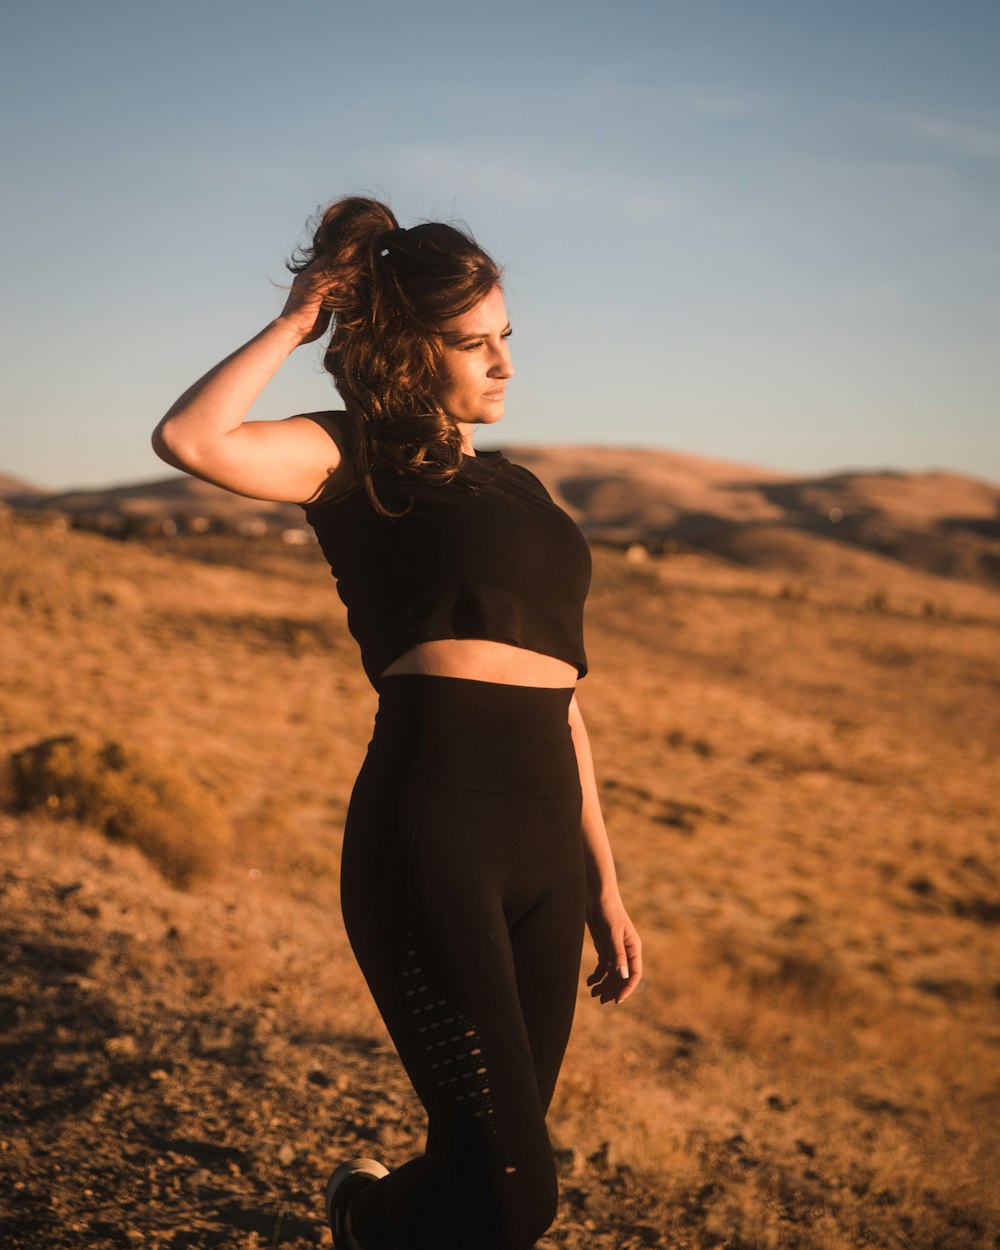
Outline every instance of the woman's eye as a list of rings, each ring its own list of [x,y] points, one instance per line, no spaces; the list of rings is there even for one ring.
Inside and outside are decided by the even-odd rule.
[[[459,350],[468,352],[478,349],[484,345],[485,339],[464,343],[459,345]],[[511,337],[512,329],[508,329],[501,333],[501,339],[507,339]]]

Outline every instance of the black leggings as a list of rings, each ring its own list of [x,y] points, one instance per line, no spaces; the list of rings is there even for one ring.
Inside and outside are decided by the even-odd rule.
[[[347,932],[362,971],[429,1120],[425,1152],[364,1189],[351,1204],[351,1229],[365,1250],[529,1250],[555,1219],[558,1180],[544,1120],[570,1033],[579,973],[585,915],[585,869],[580,825],[581,791],[567,713],[572,690],[515,686],[427,675],[397,675],[381,680],[375,730],[348,809],[341,874],[341,899]]]

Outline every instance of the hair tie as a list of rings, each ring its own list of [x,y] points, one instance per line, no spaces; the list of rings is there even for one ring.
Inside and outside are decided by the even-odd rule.
[[[385,256],[390,248],[394,246],[399,246],[407,232],[407,228],[396,227],[385,232],[381,237],[379,244],[380,254]]]

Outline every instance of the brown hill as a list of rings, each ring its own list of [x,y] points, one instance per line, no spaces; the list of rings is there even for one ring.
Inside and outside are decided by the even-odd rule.
[[[654,548],[711,552],[747,566],[801,573],[811,566],[835,563],[843,574],[854,566],[860,576],[871,553],[941,575],[995,584],[1000,582],[1000,486],[954,472],[851,471],[805,479],[773,470],[673,451],[606,447],[517,447],[504,448],[509,458],[532,469],[593,540],[625,545],[640,543]],[[125,517],[137,521],[202,516],[230,525],[302,526],[303,518],[299,507],[244,498],[184,475],[104,489],[14,496],[7,501],[17,507],[50,509],[74,515]]]
[[[0,473],[0,501],[5,501],[13,497],[29,500],[34,497],[45,496],[48,492],[16,476]]]
[[[835,557],[845,572],[860,553],[875,553],[937,574],[991,582],[1000,582],[1000,486],[954,472],[854,471],[803,479],[765,469],[674,452],[610,448],[511,448],[506,454],[534,471],[591,537],[710,551],[749,566],[801,571],[815,561],[825,564]]]
[[[283,515],[301,520],[301,510],[291,505],[246,498],[187,475],[173,475],[169,477],[105,488],[79,489],[54,493],[36,493],[25,498],[15,495],[8,499],[13,506],[44,509],[72,514],[108,512],[130,517],[157,519],[180,516],[198,515],[223,519]]]

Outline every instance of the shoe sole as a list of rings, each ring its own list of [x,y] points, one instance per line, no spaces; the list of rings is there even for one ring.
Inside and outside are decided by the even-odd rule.
[[[340,1164],[331,1174],[325,1187],[325,1207],[327,1222],[332,1227],[332,1207],[338,1191],[348,1179],[357,1176],[364,1176],[373,1181],[388,1175],[390,1170],[377,1160],[369,1158],[357,1158]]]

